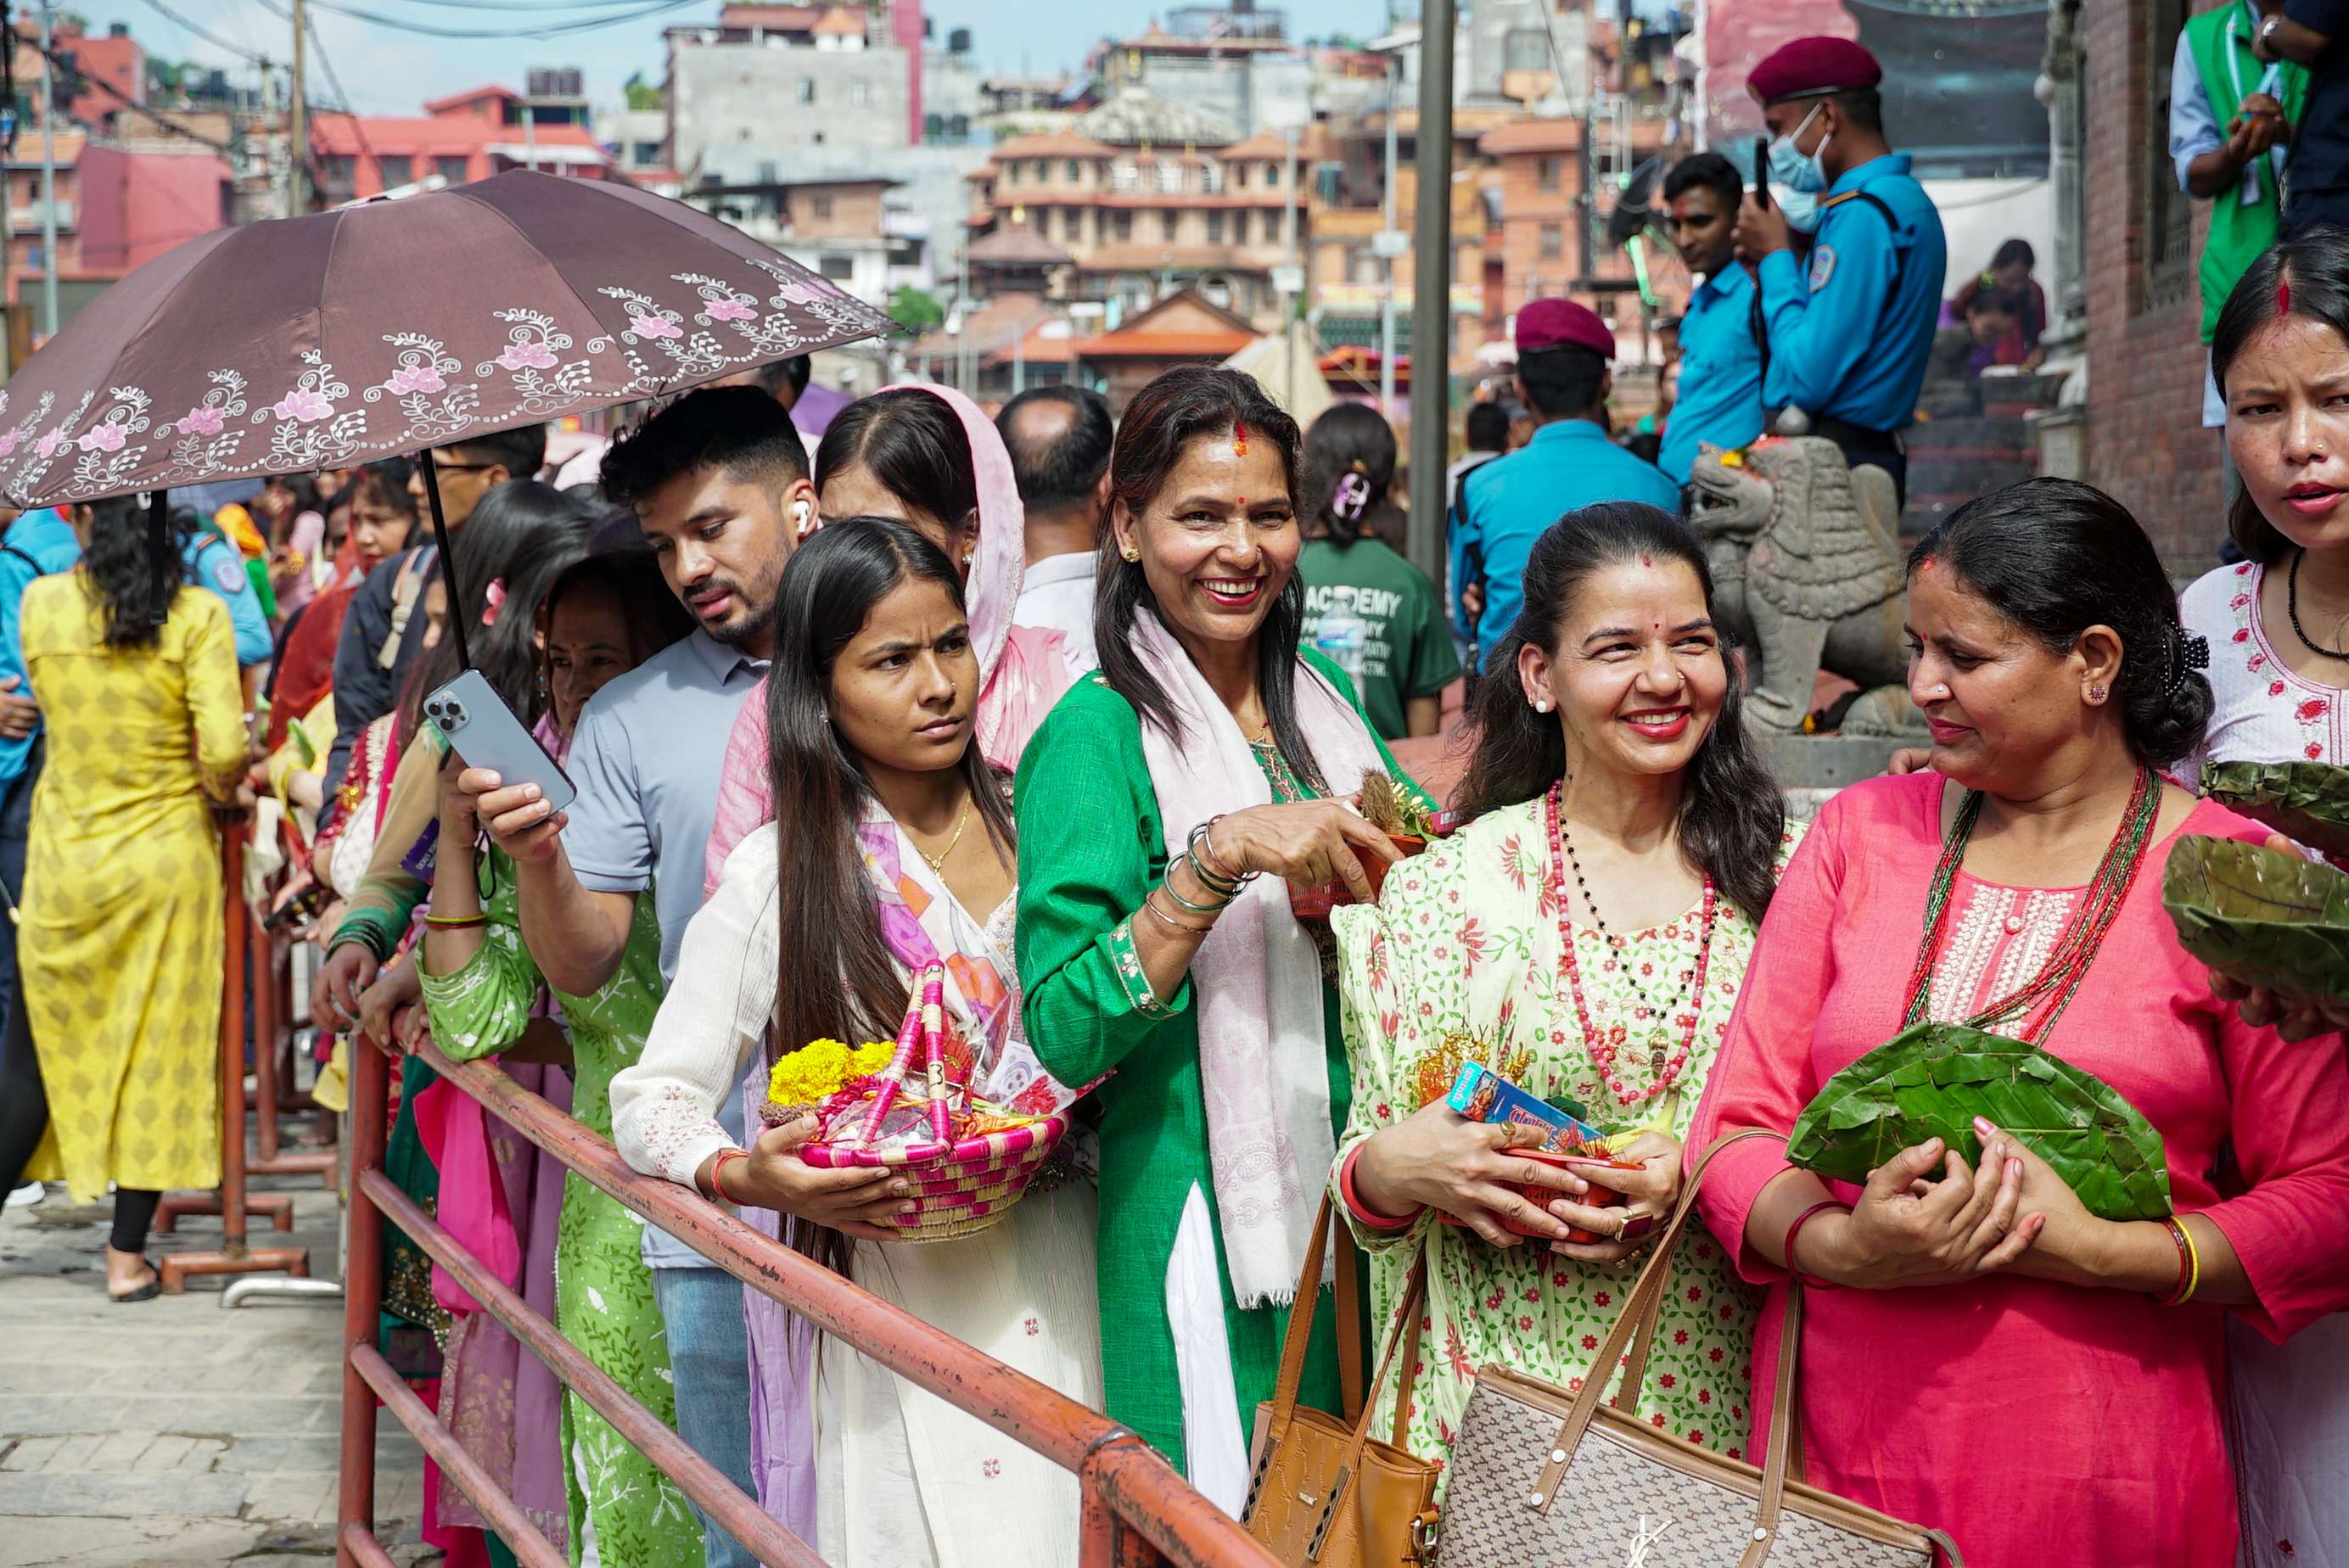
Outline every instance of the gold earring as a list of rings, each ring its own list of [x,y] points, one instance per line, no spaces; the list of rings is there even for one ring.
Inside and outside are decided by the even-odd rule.
[[[1140,555],[1138,547],[1128,545],[1122,550],[1123,558],[1129,562],[1138,562]]]

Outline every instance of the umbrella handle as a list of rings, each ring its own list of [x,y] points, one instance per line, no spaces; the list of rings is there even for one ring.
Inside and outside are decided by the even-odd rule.
[[[472,669],[461,608],[462,601],[455,573],[453,551],[447,528],[433,452],[429,447],[421,449],[420,459],[432,528],[440,556],[440,566],[448,603],[446,623],[455,637],[460,672]]]

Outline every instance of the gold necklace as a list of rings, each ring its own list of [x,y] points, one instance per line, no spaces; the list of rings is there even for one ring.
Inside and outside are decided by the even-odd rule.
[[[942,862],[949,857],[958,844],[968,825],[975,800],[975,796],[967,794],[965,805],[953,834],[943,850],[934,856],[922,850],[917,842],[916,847],[935,874],[942,877]]]

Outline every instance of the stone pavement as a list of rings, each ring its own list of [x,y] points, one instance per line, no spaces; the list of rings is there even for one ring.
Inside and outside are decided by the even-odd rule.
[[[224,1311],[222,1276],[192,1279],[187,1294],[125,1306],[106,1300],[100,1261],[111,1205],[74,1207],[55,1185],[44,1204],[0,1216],[0,1566],[98,1565],[157,1568],[235,1563],[241,1568],[319,1568],[332,1560],[336,1500],[342,1309],[339,1300],[252,1300]],[[421,1483],[419,1449],[388,1415],[380,1415],[376,1500],[378,1533],[402,1564],[439,1561],[415,1540]],[[261,1179],[255,1186],[295,1194],[295,1243],[309,1247],[314,1276],[335,1276],[337,1201],[315,1180]],[[190,1218],[173,1237],[156,1236],[149,1256],[215,1245],[219,1222]]]

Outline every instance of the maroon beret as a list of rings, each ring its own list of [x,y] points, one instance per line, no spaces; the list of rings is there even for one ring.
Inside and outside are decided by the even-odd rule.
[[[1599,316],[1585,305],[1565,299],[1547,298],[1528,302],[1517,311],[1515,326],[1516,346],[1520,354],[1565,347],[1583,348],[1611,361],[1616,356],[1616,339]]]
[[[1748,75],[1748,91],[1765,107],[1786,98],[1876,88],[1882,78],[1882,68],[1873,54],[1855,41],[1834,36],[1810,36],[1789,41],[1757,64]]]

